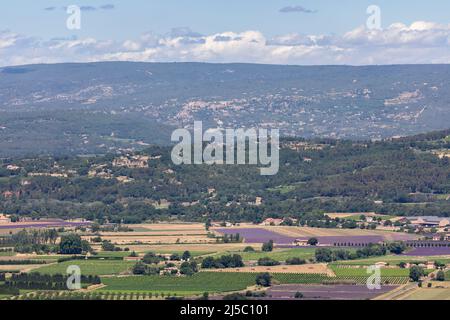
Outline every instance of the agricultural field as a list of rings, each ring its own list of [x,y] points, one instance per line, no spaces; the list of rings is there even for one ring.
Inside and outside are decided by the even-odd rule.
[[[376,243],[384,241],[411,240],[416,239],[417,236],[404,233],[375,230],[347,229],[324,229],[305,227],[275,226],[257,226],[245,224],[238,227],[228,228],[215,228],[214,231],[219,234],[234,234],[239,233],[246,243],[263,243],[273,239],[275,244],[282,245],[292,245],[296,239],[301,239],[306,240],[313,237],[317,238],[320,244],[332,246],[336,243]]]
[[[0,252],[0,257],[10,257],[15,255],[15,253],[11,252]]]
[[[255,261],[261,258],[268,257],[275,260],[280,261],[285,261],[286,259],[295,257],[303,259],[310,259],[314,258],[315,248],[293,248],[291,249],[276,249],[270,252],[261,252],[263,251],[246,252],[240,251],[222,252],[215,255],[230,254],[236,254],[241,255],[244,261]]]
[[[368,277],[367,268],[334,265],[330,267],[333,271],[337,277]],[[409,277],[409,269],[393,268],[381,268],[381,276],[384,277],[405,277],[405,278]]]
[[[100,232],[101,240],[108,240],[128,251],[102,251],[100,243],[90,243],[96,254],[88,259],[57,262],[60,257],[71,257],[67,255],[5,254],[0,256],[0,260],[44,260],[46,265],[0,265],[0,271],[38,272],[42,274],[66,274],[67,268],[72,265],[80,266],[82,275],[96,275],[101,277],[102,285],[78,292],[45,292],[45,290],[23,293],[13,299],[52,300],[68,299],[99,300],[153,300],[176,296],[181,297],[197,297],[208,291],[213,297],[255,288],[257,274],[268,272],[272,275],[272,283],[274,287],[269,289],[273,299],[291,299],[295,289],[304,291],[304,299],[370,299],[394,288],[409,283],[409,269],[401,269],[394,266],[401,262],[417,262],[438,261],[444,263],[450,263],[450,256],[420,256],[408,255],[412,250],[403,255],[390,255],[358,260],[340,261],[328,264],[314,262],[316,247],[295,247],[290,244],[294,239],[316,237],[319,241],[367,243],[411,236],[406,234],[375,230],[320,229],[314,228],[258,226],[243,224],[237,227],[215,229],[211,231],[217,235],[238,233],[245,237],[245,241],[241,243],[219,243],[207,233],[203,224],[143,224],[136,226],[127,226],[134,231],[126,232]],[[210,256],[216,258],[226,255],[240,255],[247,266],[238,268],[204,269],[192,276],[164,276],[150,275],[142,276],[132,275],[131,271],[136,262],[123,260],[134,251],[142,258],[146,252],[168,255],[189,251],[199,266],[203,258]],[[368,277],[365,266],[373,265],[378,262],[386,262],[390,267],[381,269],[382,275],[383,292],[373,293],[363,289]],[[282,263],[278,266],[256,266],[255,261],[266,257]],[[272,239],[277,244],[272,252],[261,252],[262,243]],[[286,265],[285,261],[290,258],[298,258],[306,260],[306,265]],[[84,239],[89,240],[95,236],[93,233],[80,232]],[[201,238],[212,243],[192,242],[193,238]],[[248,252],[243,250],[250,245],[255,251]],[[174,266],[179,269],[181,263],[176,260]],[[345,249],[354,252],[358,249],[346,247]],[[333,293],[333,288],[340,289]]]
[[[152,245],[165,244],[205,244],[215,242],[215,239],[209,237],[204,225],[195,223],[191,224],[153,224],[125,225],[133,231],[125,232],[100,232],[98,235],[104,240],[110,241],[115,244],[119,245],[144,244]],[[83,237],[85,240],[89,240],[93,236],[87,235]]]
[[[278,285],[271,288],[267,291],[267,298],[276,300],[280,299],[287,300],[295,299],[295,295],[298,291],[304,296],[300,300],[368,300],[390,291],[396,288],[395,286],[382,286],[381,290],[370,290],[364,285],[297,285]]]
[[[177,252],[183,252],[187,250],[191,252],[195,252],[199,254],[211,254],[215,252],[221,253],[234,251],[235,252],[241,251],[250,244],[240,243],[230,243],[226,244],[220,243],[215,243],[213,244],[178,244],[144,245],[133,245],[119,246],[123,248],[127,247],[132,251],[141,253],[148,252],[153,252],[157,253],[166,254]],[[257,244],[251,246],[256,250],[261,249],[261,245]]]
[[[79,266],[83,275],[97,275],[101,276],[108,275],[117,275],[129,272],[135,263],[127,261],[119,260],[73,260],[60,263],[51,264],[34,270],[34,271],[44,274],[48,274],[52,275],[57,274],[66,274],[66,271],[69,266],[74,265]]]
[[[392,266],[397,265],[402,262],[408,263],[415,262],[425,263],[428,261],[438,261],[444,263],[450,263],[450,256],[420,256],[398,255],[387,255],[385,256],[377,257],[373,257],[365,259],[355,260],[339,261],[332,264],[335,265],[345,265],[362,266],[366,266],[373,265],[379,262],[384,262]]]
[[[405,297],[404,297],[400,300],[450,300],[450,288],[418,288],[418,289],[414,291],[410,294]]]
[[[200,294],[204,292],[215,293],[219,293],[245,290],[247,288],[255,285],[256,274],[243,272],[235,273],[200,272],[190,277],[175,277],[143,276],[115,277],[103,278],[102,281],[106,286],[98,290],[102,292],[106,291],[119,292],[141,292],[164,293],[172,295],[191,295]],[[324,274],[273,273],[273,281],[285,284],[300,283],[305,284],[314,283],[319,284],[330,278]]]
[[[335,279],[341,281],[347,281],[354,282],[360,284],[365,284],[370,275],[367,273],[367,269],[365,268],[350,266],[339,266],[333,265],[331,267],[336,277]],[[405,284],[409,282],[409,269],[392,268],[381,268],[381,278],[382,284],[394,285],[398,285]]]
[[[329,269],[326,264],[305,264],[303,265],[290,265],[266,266],[253,266],[237,268],[219,269],[212,269],[211,272],[228,273],[259,273],[268,272],[272,274],[279,274],[283,273],[290,274],[326,274],[333,277],[333,272]]]
[[[201,272],[189,277],[176,277],[144,276],[119,277],[103,278],[101,281],[107,286],[99,291],[111,291],[118,292],[123,291],[165,293],[174,295],[199,294],[205,292],[220,292],[239,291],[255,284],[255,274],[244,273],[234,274],[205,272]]]
[[[450,256],[450,247],[420,247],[418,248],[413,248],[406,253],[407,255],[412,256],[420,257],[421,256],[434,256],[445,255]]]

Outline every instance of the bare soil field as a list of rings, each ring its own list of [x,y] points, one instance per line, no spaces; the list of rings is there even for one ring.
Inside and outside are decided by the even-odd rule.
[[[450,288],[417,288],[417,289],[413,291],[409,294],[401,298],[400,300],[450,300]]]
[[[157,244],[196,243],[215,243],[216,239],[205,237],[207,236],[181,235],[174,236],[172,235],[165,235],[147,236],[134,235],[131,233],[126,236],[115,236],[117,235],[109,236],[102,236],[101,238],[104,240],[110,241],[115,244],[121,245],[132,244]],[[90,239],[92,237],[82,237],[86,239]]]
[[[279,285],[271,288],[267,291],[268,299],[295,299],[295,295],[298,291],[303,295],[302,300],[369,300],[396,288],[393,286],[383,286],[381,290],[369,290],[367,286],[357,285]]]
[[[40,264],[38,265],[0,265],[0,271],[14,271],[25,272],[29,272],[35,269],[40,268],[44,265]]]
[[[130,225],[131,228],[135,229],[139,228],[142,229],[147,229],[150,231],[176,231],[180,230],[187,231],[189,230],[194,231],[200,231],[205,232],[205,228],[204,224],[196,223],[156,223],[154,224],[144,224]]]
[[[275,273],[282,273],[305,274],[326,274],[329,276],[334,277],[335,275],[332,270],[328,268],[326,264],[304,264],[306,265],[291,266],[285,265],[273,266],[269,267],[265,266],[257,266],[237,268],[219,269],[208,269],[208,272],[226,272],[237,273],[241,272],[246,273],[260,273],[264,272]]]

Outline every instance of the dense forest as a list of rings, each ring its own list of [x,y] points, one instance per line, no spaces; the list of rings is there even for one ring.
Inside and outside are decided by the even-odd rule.
[[[328,212],[375,212],[392,215],[427,215],[450,216],[450,158],[446,156],[450,148],[450,130],[410,137],[373,142],[365,141],[284,139],[281,144],[279,173],[274,176],[261,176],[257,166],[243,165],[174,165],[170,159],[171,147],[151,147],[144,151],[131,155],[113,155],[90,157],[59,157],[4,159],[0,161],[0,211],[17,217],[24,216],[36,218],[50,217],[71,218],[84,218],[101,222],[137,223],[148,220],[166,220],[173,219],[195,221],[218,220],[258,222],[268,217],[287,217],[305,219],[312,216],[316,218]],[[145,166],[135,167],[117,164],[121,156],[130,159],[144,157],[149,160]]]

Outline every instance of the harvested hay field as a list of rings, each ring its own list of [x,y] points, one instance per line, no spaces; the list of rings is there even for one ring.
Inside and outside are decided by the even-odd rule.
[[[251,245],[246,243],[218,244],[174,244],[152,245],[131,245],[127,246],[131,251],[142,252],[146,252],[150,251],[158,253],[167,253],[188,251],[209,253],[214,252],[221,252],[238,251],[243,250],[246,246],[251,246],[255,249],[259,249],[262,247],[259,245]]]
[[[272,267],[264,266],[257,266],[236,268],[220,269],[208,269],[208,272],[217,272],[240,273],[260,273],[267,272],[272,273],[295,274],[320,274],[327,275],[333,278],[335,275],[332,270],[328,268],[326,264],[304,264],[306,265],[290,266],[286,265],[270,266]]]
[[[400,298],[400,300],[450,300],[450,288],[417,288],[417,289],[413,291],[409,294]]]
[[[31,265],[27,264],[29,265],[0,265],[0,272],[10,271],[10,272],[14,271],[15,272],[29,272],[42,267],[44,265],[40,264],[36,265]]]
[[[154,224],[142,224],[130,225],[130,228],[134,229],[147,230],[150,232],[165,231],[163,232],[170,231],[199,231],[206,232],[205,230],[205,226],[204,224],[196,223],[158,223]]]
[[[115,244],[121,245],[132,244],[174,244],[178,243],[182,244],[197,243],[215,243],[215,239],[209,238],[205,235],[142,235],[130,233],[126,235],[119,235],[101,236],[102,240],[110,241]],[[92,236],[85,236],[84,239],[89,240]]]
[[[214,228],[215,234],[234,234],[238,233],[244,238],[245,242],[256,243],[262,243],[271,240],[280,245],[292,245],[296,239],[308,239],[314,237],[318,238],[321,245],[332,245],[336,243],[377,243],[386,240],[390,241],[399,240],[412,240],[417,238],[417,236],[404,233],[375,230],[347,229],[325,229],[305,227],[279,226],[268,226],[250,225],[246,224],[235,227],[227,228]]]

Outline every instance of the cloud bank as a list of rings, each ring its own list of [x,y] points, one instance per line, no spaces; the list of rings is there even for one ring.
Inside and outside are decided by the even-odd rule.
[[[445,63],[450,63],[450,25],[421,21],[408,25],[396,23],[383,30],[369,30],[362,26],[354,29],[342,35],[306,35],[298,33],[285,34],[269,38],[259,31],[227,32],[205,35],[193,31],[188,28],[176,28],[164,35],[149,33],[143,34],[138,38],[122,41],[87,38],[59,38],[48,40],[31,37],[6,30],[0,32],[0,66],[40,63],[109,61],[123,60],[128,61],[167,62],[185,62],[189,61],[208,62],[232,62],[313,65],[334,64],[365,65],[378,64]]]

